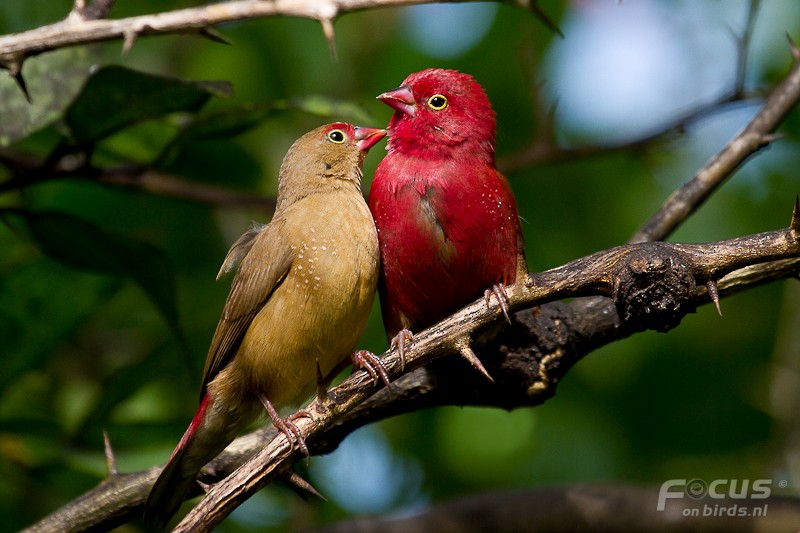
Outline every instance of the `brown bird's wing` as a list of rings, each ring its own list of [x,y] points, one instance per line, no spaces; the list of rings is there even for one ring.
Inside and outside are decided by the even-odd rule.
[[[208,352],[202,382],[201,399],[208,383],[215,378],[218,372],[225,367],[236,352],[243,337],[253,319],[283,280],[288,272],[294,256],[292,248],[283,233],[284,220],[278,219],[265,226],[256,226],[241,237],[231,248],[220,272],[222,274],[238,266],[232,285]]]

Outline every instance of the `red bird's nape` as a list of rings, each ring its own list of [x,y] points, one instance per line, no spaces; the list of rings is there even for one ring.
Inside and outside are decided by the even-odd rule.
[[[381,260],[379,291],[385,328],[393,342],[409,339],[410,331],[396,338],[404,330],[417,331],[433,324],[485,294],[495,294],[502,301],[502,286],[514,283],[518,272],[526,271],[523,239],[515,198],[505,177],[496,170],[494,156],[495,116],[484,90],[471,76],[451,70],[430,69],[409,75],[399,88],[377,97],[396,111],[389,121],[388,153],[377,168],[369,196],[369,205],[378,229]]]

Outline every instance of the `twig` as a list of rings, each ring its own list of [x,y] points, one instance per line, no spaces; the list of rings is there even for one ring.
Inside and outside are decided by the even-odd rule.
[[[736,94],[743,94],[745,81],[750,43],[761,4],[761,0],[751,0],[750,3],[744,29],[741,34],[736,38],[737,48],[737,59],[736,72],[734,86]]]
[[[288,16],[312,19],[320,22],[326,39],[332,47],[333,35],[333,22],[343,14],[375,7],[403,6],[433,3],[439,0],[231,0],[202,6],[120,19],[104,19],[107,10],[90,11],[79,3],[65,19],[55,23],[19,33],[0,36],[0,68],[8,70],[27,95],[22,72],[23,63],[29,58],[47,52],[67,47],[114,40],[123,41],[123,53],[128,52],[139,37],[183,33],[193,33],[222,43],[225,39],[212,28],[223,23],[252,19],[279,16]],[[532,0],[520,0],[512,4],[527,8],[549,28],[560,33],[557,27]],[[103,0],[102,4],[110,8],[111,1]]]
[[[671,233],[695,210],[748,158],[777,138],[773,132],[800,100],[800,51],[790,39],[789,46],[794,61],[790,73],[772,92],[757,114],[745,128],[732,140],[692,179],[670,196],[655,215],[636,231],[628,242],[643,242],[663,239]]]
[[[738,94],[731,92],[718,97],[714,100],[691,109],[657,130],[635,139],[612,144],[597,144],[569,147],[562,146],[556,142],[552,109],[545,114],[539,112],[540,118],[537,122],[537,134],[533,143],[516,153],[507,155],[498,160],[498,168],[505,173],[517,172],[537,165],[582,159],[621,152],[635,152],[643,150],[657,142],[683,133],[690,125],[733,104],[739,103],[744,100],[757,97],[757,93],[747,94]]]
[[[671,531],[714,532],[755,530],[765,532],[792,531],[800,521],[800,501],[797,497],[773,495],[766,499],[702,498],[697,500],[687,497],[666,499],[664,511],[658,511],[659,491],[657,487],[644,487],[633,485],[588,483],[575,485],[498,491],[468,496],[437,504],[408,516],[352,518],[311,531],[315,533],[381,533],[401,531],[457,531],[464,533],[491,531],[516,531],[523,528],[532,531]],[[736,509],[750,516],[759,516],[756,526],[743,526],[743,515],[733,516],[723,512],[710,516],[709,509]]]

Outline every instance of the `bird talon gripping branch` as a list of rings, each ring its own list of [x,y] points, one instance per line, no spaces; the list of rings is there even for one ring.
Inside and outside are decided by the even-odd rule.
[[[413,342],[414,338],[412,332],[408,329],[403,328],[390,340],[390,349],[397,349],[400,362],[400,367],[401,371],[405,370],[406,357],[406,350],[409,343]]]
[[[380,380],[391,390],[390,382],[383,362],[374,354],[366,350],[360,350],[353,352],[351,358],[354,370],[364,370],[369,374],[373,381],[376,386]]]
[[[508,306],[509,299],[505,287],[502,283],[499,283],[494,285],[483,293],[486,301],[487,307],[490,305],[490,299],[492,295],[496,298],[507,323],[511,323],[509,315],[509,304]]]

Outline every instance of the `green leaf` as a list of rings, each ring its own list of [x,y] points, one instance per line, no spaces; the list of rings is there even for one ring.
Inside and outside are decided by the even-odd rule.
[[[369,126],[373,121],[373,117],[360,106],[350,101],[336,99],[320,95],[308,95],[302,97],[292,98],[286,103],[287,107],[299,110],[310,114],[335,120],[341,120],[351,122],[356,125]]]
[[[256,126],[264,120],[287,110],[295,110],[332,120],[340,120],[349,121],[359,125],[367,125],[372,122],[371,116],[355,103],[319,95],[308,95],[291,99],[255,104],[249,104],[195,117],[186,125],[176,141],[227,138],[247,131]]]
[[[101,302],[107,301],[121,284],[118,279],[105,276],[89,276],[39,257],[29,261],[15,261],[13,267],[5,266],[0,277],[0,337],[3,341],[2,371],[0,375],[0,391],[5,394],[7,388],[26,372],[43,367],[45,363],[74,331],[89,318]]]
[[[226,96],[231,94],[231,85],[224,82],[194,82],[152,75],[116,66],[109,66],[99,70],[88,80],[80,93],[65,112],[65,121],[78,143],[95,141],[139,121],[155,118],[177,111],[196,111],[206,103],[211,95]]]
[[[46,255],[65,264],[87,271],[129,278],[139,285],[160,311],[182,344],[185,345],[179,322],[175,294],[175,280],[170,264],[161,250],[152,245],[131,239],[123,235],[109,233],[95,224],[68,214],[57,212],[33,212],[18,210],[10,210],[0,213],[6,218],[15,218],[24,222],[30,234]]]
[[[246,105],[196,117],[182,130],[176,141],[187,141],[187,140],[228,138],[245,132],[256,126],[265,119],[284,109],[280,104],[263,104],[261,105]]]

